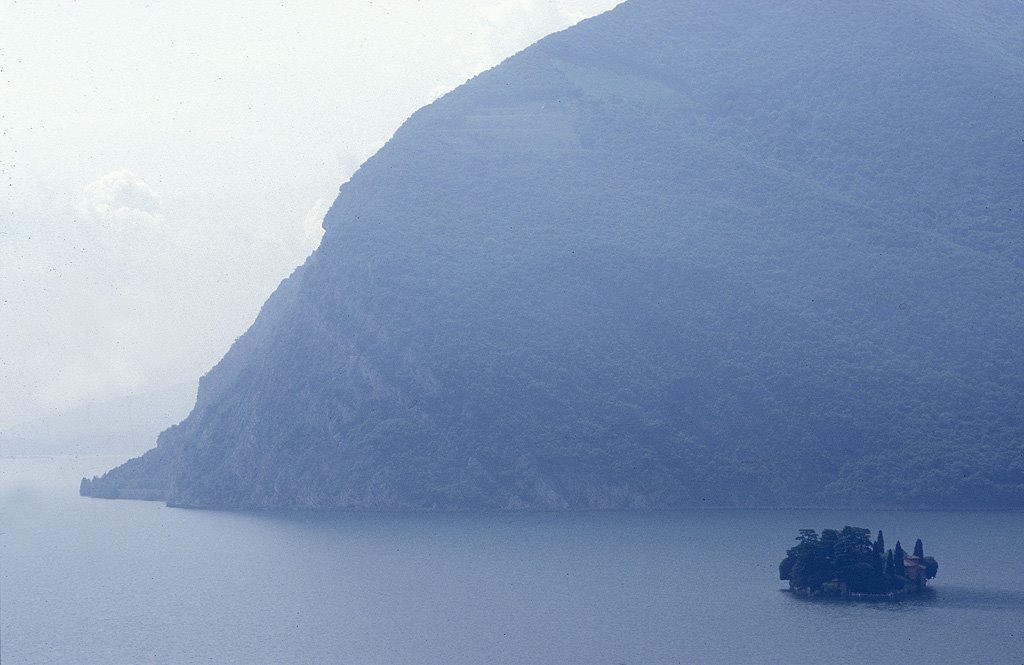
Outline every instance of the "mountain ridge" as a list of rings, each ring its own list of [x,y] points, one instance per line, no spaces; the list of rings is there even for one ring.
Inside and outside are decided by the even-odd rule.
[[[194,412],[141,460],[93,481],[86,493],[115,496],[123,489],[165,489],[172,505],[221,507],[422,508],[602,508],[713,505],[1024,506],[1022,353],[1021,148],[1021,60],[1007,44],[955,54],[943,45],[981,38],[950,25],[990,21],[987,11],[1021,23],[1020,10],[997,2],[969,11],[949,3],[847,8],[835,14],[808,2],[781,9],[751,2],[717,7],[657,0],[635,0],[542,41],[414,114],[345,185],[326,216],[323,244],[268,300],[256,322],[202,381]]]

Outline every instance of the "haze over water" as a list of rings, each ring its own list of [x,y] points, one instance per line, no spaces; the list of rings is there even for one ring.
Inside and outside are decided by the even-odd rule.
[[[0,192],[0,467],[0,659],[4,663],[446,663],[1024,663],[1024,569],[1019,540],[1024,512],[1024,211],[1022,2],[798,3],[581,0],[461,0],[445,3],[344,3],[204,8],[98,0],[92,3],[0,3]],[[799,530],[849,526],[883,529],[889,546],[923,540],[927,573],[939,572],[928,593],[896,601],[817,601],[784,592],[777,565]],[[785,567],[800,586],[837,577],[855,591],[896,586],[855,528],[833,545],[806,545]],[[738,505],[975,507],[989,511],[700,509]],[[205,511],[81,498],[155,496]],[[540,36],[616,5],[614,10],[551,36],[483,72]]]
[[[157,503],[78,498],[76,479],[104,469],[110,458],[3,458],[2,463],[2,661],[9,665],[24,663],[650,663],[877,662],[879,658],[936,663],[1019,663],[1024,650],[1024,561],[1018,555],[1022,516],[1019,512],[935,512],[770,510],[553,513],[281,513],[193,511],[167,508]],[[847,524],[884,529],[888,540],[922,538],[941,566],[929,597],[898,603],[811,603],[782,592],[776,566],[799,528],[841,527]]]

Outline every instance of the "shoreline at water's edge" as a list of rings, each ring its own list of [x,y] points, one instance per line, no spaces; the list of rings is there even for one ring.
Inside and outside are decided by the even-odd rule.
[[[920,589],[907,589],[886,593],[849,593],[842,595],[810,594],[800,589],[786,588],[780,588],[779,591],[790,594],[801,599],[813,601],[829,601],[833,602],[856,601],[875,602],[898,601],[914,597],[922,597],[932,595],[935,590],[930,586],[926,586]]]
[[[210,510],[240,512],[338,513],[484,513],[503,514],[526,513],[586,513],[619,512],[647,513],[658,512],[713,511],[805,511],[812,510],[836,512],[848,511],[891,512],[942,512],[957,513],[961,512],[1024,513],[1024,507],[979,507],[975,506],[943,507],[852,506],[794,505],[766,506],[724,505],[700,505],[671,507],[543,508],[517,508],[505,509],[483,508],[369,507],[316,507],[296,505],[268,506],[253,506],[205,504],[180,504],[169,501],[164,490],[141,490],[120,490],[120,492],[132,492],[136,496],[97,496],[79,493],[81,497],[111,500],[129,500],[162,501],[169,507],[190,510]]]

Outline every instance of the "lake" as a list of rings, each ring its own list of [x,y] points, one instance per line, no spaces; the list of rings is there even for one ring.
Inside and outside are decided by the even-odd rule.
[[[2,577],[0,655],[3,663],[232,663],[477,664],[857,663],[861,662],[1024,663],[1024,563],[1021,540],[1024,512],[984,512],[771,510],[700,510],[671,512],[342,514],[220,512],[173,509],[159,503],[79,498],[78,478],[102,472],[123,459],[106,457],[2,458]],[[848,524],[883,530],[891,547],[899,538],[908,549],[919,536],[941,565],[928,596],[900,602],[817,602],[782,593],[776,567],[800,528],[841,527]]]

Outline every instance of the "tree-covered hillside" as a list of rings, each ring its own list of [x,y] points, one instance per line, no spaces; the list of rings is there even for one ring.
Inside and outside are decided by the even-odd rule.
[[[197,405],[185,422],[161,435],[157,451],[90,483],[92,494],[116,496],[120,487],[167,489],[172,504],[194,506],[453,509],[664,507],[701,505],[1024,506],[1024,7],[1012,2],[792,3],[630,0],[613,11],[544,40],[415,114],[345,185],[326,218],[323,245],[272,295],[255,324],[201,382]]]

